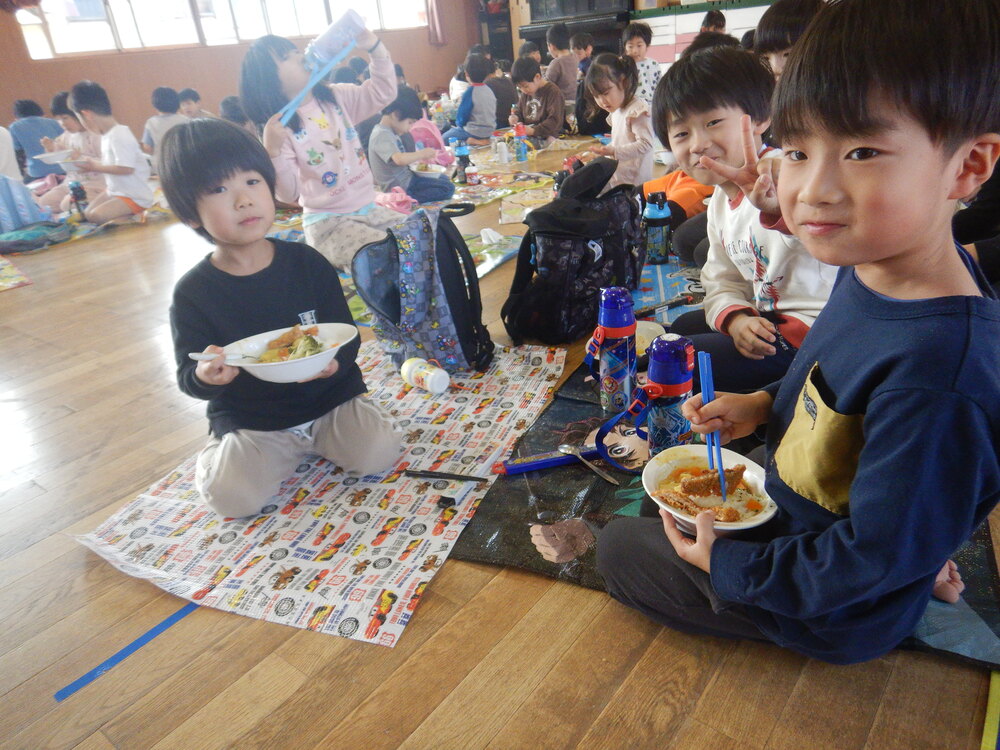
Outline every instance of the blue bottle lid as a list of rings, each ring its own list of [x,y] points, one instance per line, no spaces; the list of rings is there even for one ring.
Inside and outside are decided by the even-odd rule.
[[[625,287],[608,287],[601,289],[598,316],[598,324],[603,327],[615,329],[620,328],[626,328],[635,324],[635,320],[631,293]]]
[[[648,345],[647,352],[649,358],[648,377],[649,383],[667,387],[671,391],[663,395],[680,395],[687,392],[693,379],[694,359],[694,347],[690,339],[676,334],[667,333],[657,337]]]
[[[655,192],[646,197],[646,205],[643,216],[647,219],[669,219],[671,216],[671,211],[668,205],[665,193],[661,192]]]

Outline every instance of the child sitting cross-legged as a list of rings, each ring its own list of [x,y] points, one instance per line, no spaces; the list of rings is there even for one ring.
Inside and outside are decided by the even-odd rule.
[[[511,79],[520,92],[519,101],[508,118],[511,126],[524,122],[526,135],[535,138],[535,144],[546,145],[552,141],[562,132],[565,115],[565,106],[562,94],[556,85],[542,78],[540,67],[534,58],[525,56],[517,59],[513,64],[511,71]]]
[[[770,100],[774,85],[772,76],[756,57],[736,47],[715,47],[684,56],[669,69],[659,85],[654,100],[654,124],[662,141],[669,143],[683,170],[703,185],[716,185],[708,210],[709,255],[701,276],[706,295],[703,310],[684,314],[671,325],[671,332],[691,337],[696,349],[711,352],[717,389],[739,391],[760,388],[783,376],[813,321],[826,302],[836,276],[836,269],[812,257],[794,236],[761,226],[759,210],[744,196],[736,182],[712,170],[720,166],[739,167],[747,161],[780,154],[762,146],[761,135],[770,123]],[[762,162],[773,163],[773,158],[763,158]]]
[[[150,168],[138,142],[128,126],[118,123],[113,115],[109,98],[103,87],[93,81],[83,81],[73,86],[68,102],[71,109],[87,130],[101,137],[101,160],[90,157],[81,158],[82,168],[86,171],[103,173],[106,183],[106,192],[95,199],[90,200],[85,213],[87,221],[100,224],[113,220],[141,214],[154,203],[154,195],[148,183]]]
[[[830,663],[850,663],[877,658],[906,640],[915,630],[933,596],[956,602],[963,586],[949,558],[987,517],[1000,497],[1000,304],[979,269],[950,233],[954,205],[989,177],[1000,154],[1000,102],[994,94],[1000,70],[1000,21],[990,3],[973,0],[840,0],[821,9],[788,58],[774,101],[774,130],[784,147],[776,191],[782,219],[816,259],[841,267],[835,287],[783,380],[753,394],[722,394],[706,405],[698,395],[683,406],[697,433],[719,430],[722,443],[767,424],[766,491],[779,507],[775,518],[748,533],[717,537],[711,511],[697,516],[695,538],[683,537],[670,516],[615,520],[598,539],[598,565],[612,596],[663,623],[685,631],[767,640]],[[774,175],[758,168],[756,179],[742,183],[758,198],[769,192]],[[896,20],[890,26],[871,23],[882,13]]]
[[[372,129],[369,141],[369,158],[373,175],[381,191],[386,192],[398,186],[420,203],[447,200],[453,196],[455,188],[446,175],[430,172],[426,175],[414,174],[409,166],[433,159],[437,153],[434,148],[425,148],[411,152],[405,151],[401,136],[409,132],[415,121],[422,117],[423,113],[417,93],[407,86],[400,86],[395,100],[385,107],[380,121]]]
[[[402,440],[388,417],[364,396],[366,388],[355,358],[360,347],[357,339],[343,346],[326,369],[310,381],[288,384],[268,383],[226,363],[220,346],[252,335],[297,324],[353,323],[335,269],[315,250],[307,245],[266,238],[275,214],[274,196],[275,169],[266,151],[253,135],[226,120],[205,118],[174,127],[163,138],[159,168],[164,192],[176,216],[214,245],[212,251],[176,283],[170,315],[180,389],[192,397],[207,400],[211,437],[197,459],[196,486],[207,504],[222,516],[237,517],[258,513],[308,453],[320,454],[351,474],[364,475],[388,468],[397,460]],[[192,362],[187,353],[202,351],[219,355],[210,361]]]
[[[64,132],[53,139],[43,138],[41,144],[47,152],[66,150],[72,151],[70,160],[85,157],[100,159],[101,153],[101,140],[100,136],[87,130],[68,106],[69,92],[63,91],[54,95],[51,104],[52,115],[62,127]],[[95,201],[104,193],[106,186],[104,176],[100,173],[80,170],[77,162],[68,166],[67,179],[41,196],[37,201],[40,206],[56,212],[69,210],[74,200],[70,192],[70,185],[78,182],[83,189],[88,201]]]
[[[496,123],[496,97],[493,91],[484,81],[496,70],[493,62],[480,54],[469,54],[464,65],[464,73],[470,85],[461,95],[456,114],[456,125],[442,135],[446,144],[452,139],[468,141],[471,145],[488,145]]]

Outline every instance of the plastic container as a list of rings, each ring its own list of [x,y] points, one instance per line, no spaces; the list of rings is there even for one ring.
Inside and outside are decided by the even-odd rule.
[[[320,35],[307,46],[305,56],[308,64],[313,68],[320,67],[335,58],[347,48],[353,45],[355,40],[365,29],[365,21],[356,11],[349,9],[340,19],[332,24]]]
[[[472,166],[469,154],[470,150],[466,141],[459,141],[455,149],[455,155],[457,159],[457,165],[454,179],[457,184],[467,184],[468,180],[467,175],[467,170]]]
[[[635,340],[636,327],[631,294],[625,287],[609,287],[601,289],[598,316],[598,330],[603,332],[603,340],[599,342],[600,403],[605,411],[620,412],[628,408],[632,401],[637,372],[637,360]]]
[[[526,129],[524,124],[520,122],[514,126],[515,139],[514,152],[515,160],[519,162],[528,160],[528,150],[526,138]]]
[[[480,177],[478,168],[473,165],[465,168],[466,180],[468,185],[480,185]]]
[[[450,375],[443,369],[435,366],[422,358],[410,358],[403,362],[400,372],[402,378],[408,385],[428,391],[436,395],[446,392],[450,384]]]
[[[652,341],[647,349],[649,357],[648,380],[645,390],[651,396],[646,421],[647,438],[651,458],[666,449],[690,443],[692,436],[690,424],[681,411],[682,404],[691,396],[694,364],[694,346],[690,340],[676,334],[663,334]]]
[[[671,212],[664,191],[649,194],[643,214],[643,220],[647,241],[647,262],[653,264],[660,264],[668,262],[672,247]]]
[[[497,161],[501,164],[506,164],[510,162],[510,153],[506,142],[502,140],[497,143],[496,152]]]

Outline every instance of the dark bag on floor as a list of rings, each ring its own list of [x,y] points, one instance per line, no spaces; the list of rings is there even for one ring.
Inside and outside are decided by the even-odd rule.
[[[461,370],[485,370],[492,360],[494,345],[483,322],[479,283],[473,259],[463,238],[449,216],[465,215],[474,209],[470,204],[457,204],[440,210],[418,209],[389,230],[386,239],[362,246],[352,261],[352,277],[358,293],[372,312],[372,329],[384,349],[398,366],[411,357],[437,360],[449,373]]]
[[[596,326],[599,292],[602,287],[623,286],[631,290],[638,287],[646,254],[646,235],[641,229],[641,210],[635,186],[621,184],[601,195],[597,195],[613,174],[617,161],[601,157],[578,170],[564,181],[557,199],[530,212],[524,220],[529,228],[521,243],[509,296],[500,313],[507,332],[517,345],[529,337],[547,344],[569,343],[591,333]]]

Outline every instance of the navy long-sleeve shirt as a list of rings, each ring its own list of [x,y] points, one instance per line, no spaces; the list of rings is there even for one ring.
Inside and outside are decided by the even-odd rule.
[[[367,390],[355,359],[361,345],[357,338],[337,351],[339,369],[333,376],[304,383],[277,384],[263,381],[242,370],[232,382],[223,386],[206,385],[195,376],[196,362],[188,358],[188,352],[202,352],[208,344],[222,346],[243,338],[278,328],[334,322],[354,324],[334,268],[314,249],[304,244],[273,240],[275,251],[271,265],[249,276],[234,276],[214,267],[207,256],[183,276],[176,285],[170,315],[179,386],[183,392],[195,398],[208,400],[207,413],[212,433],[219,436],[238,429],[279,430],[305,423],[321,416]]]
[[[827,306],[818,317],[776,393],[768,429],[767,491],[780,507],[777,517],[751,537],[717,539],[711,557],[711,581],[721,598],[746,604],[757,626],[774,641],[805,654],[839,664],[879,657],[911,634],[927,606],[936,574],[1000,499],[1000,467],[997,454],[1000,417],[1000,306],[978,268],[961,252],[984,294],[909,301],[888,299],[864,287],[851,268],[842,270]]]

